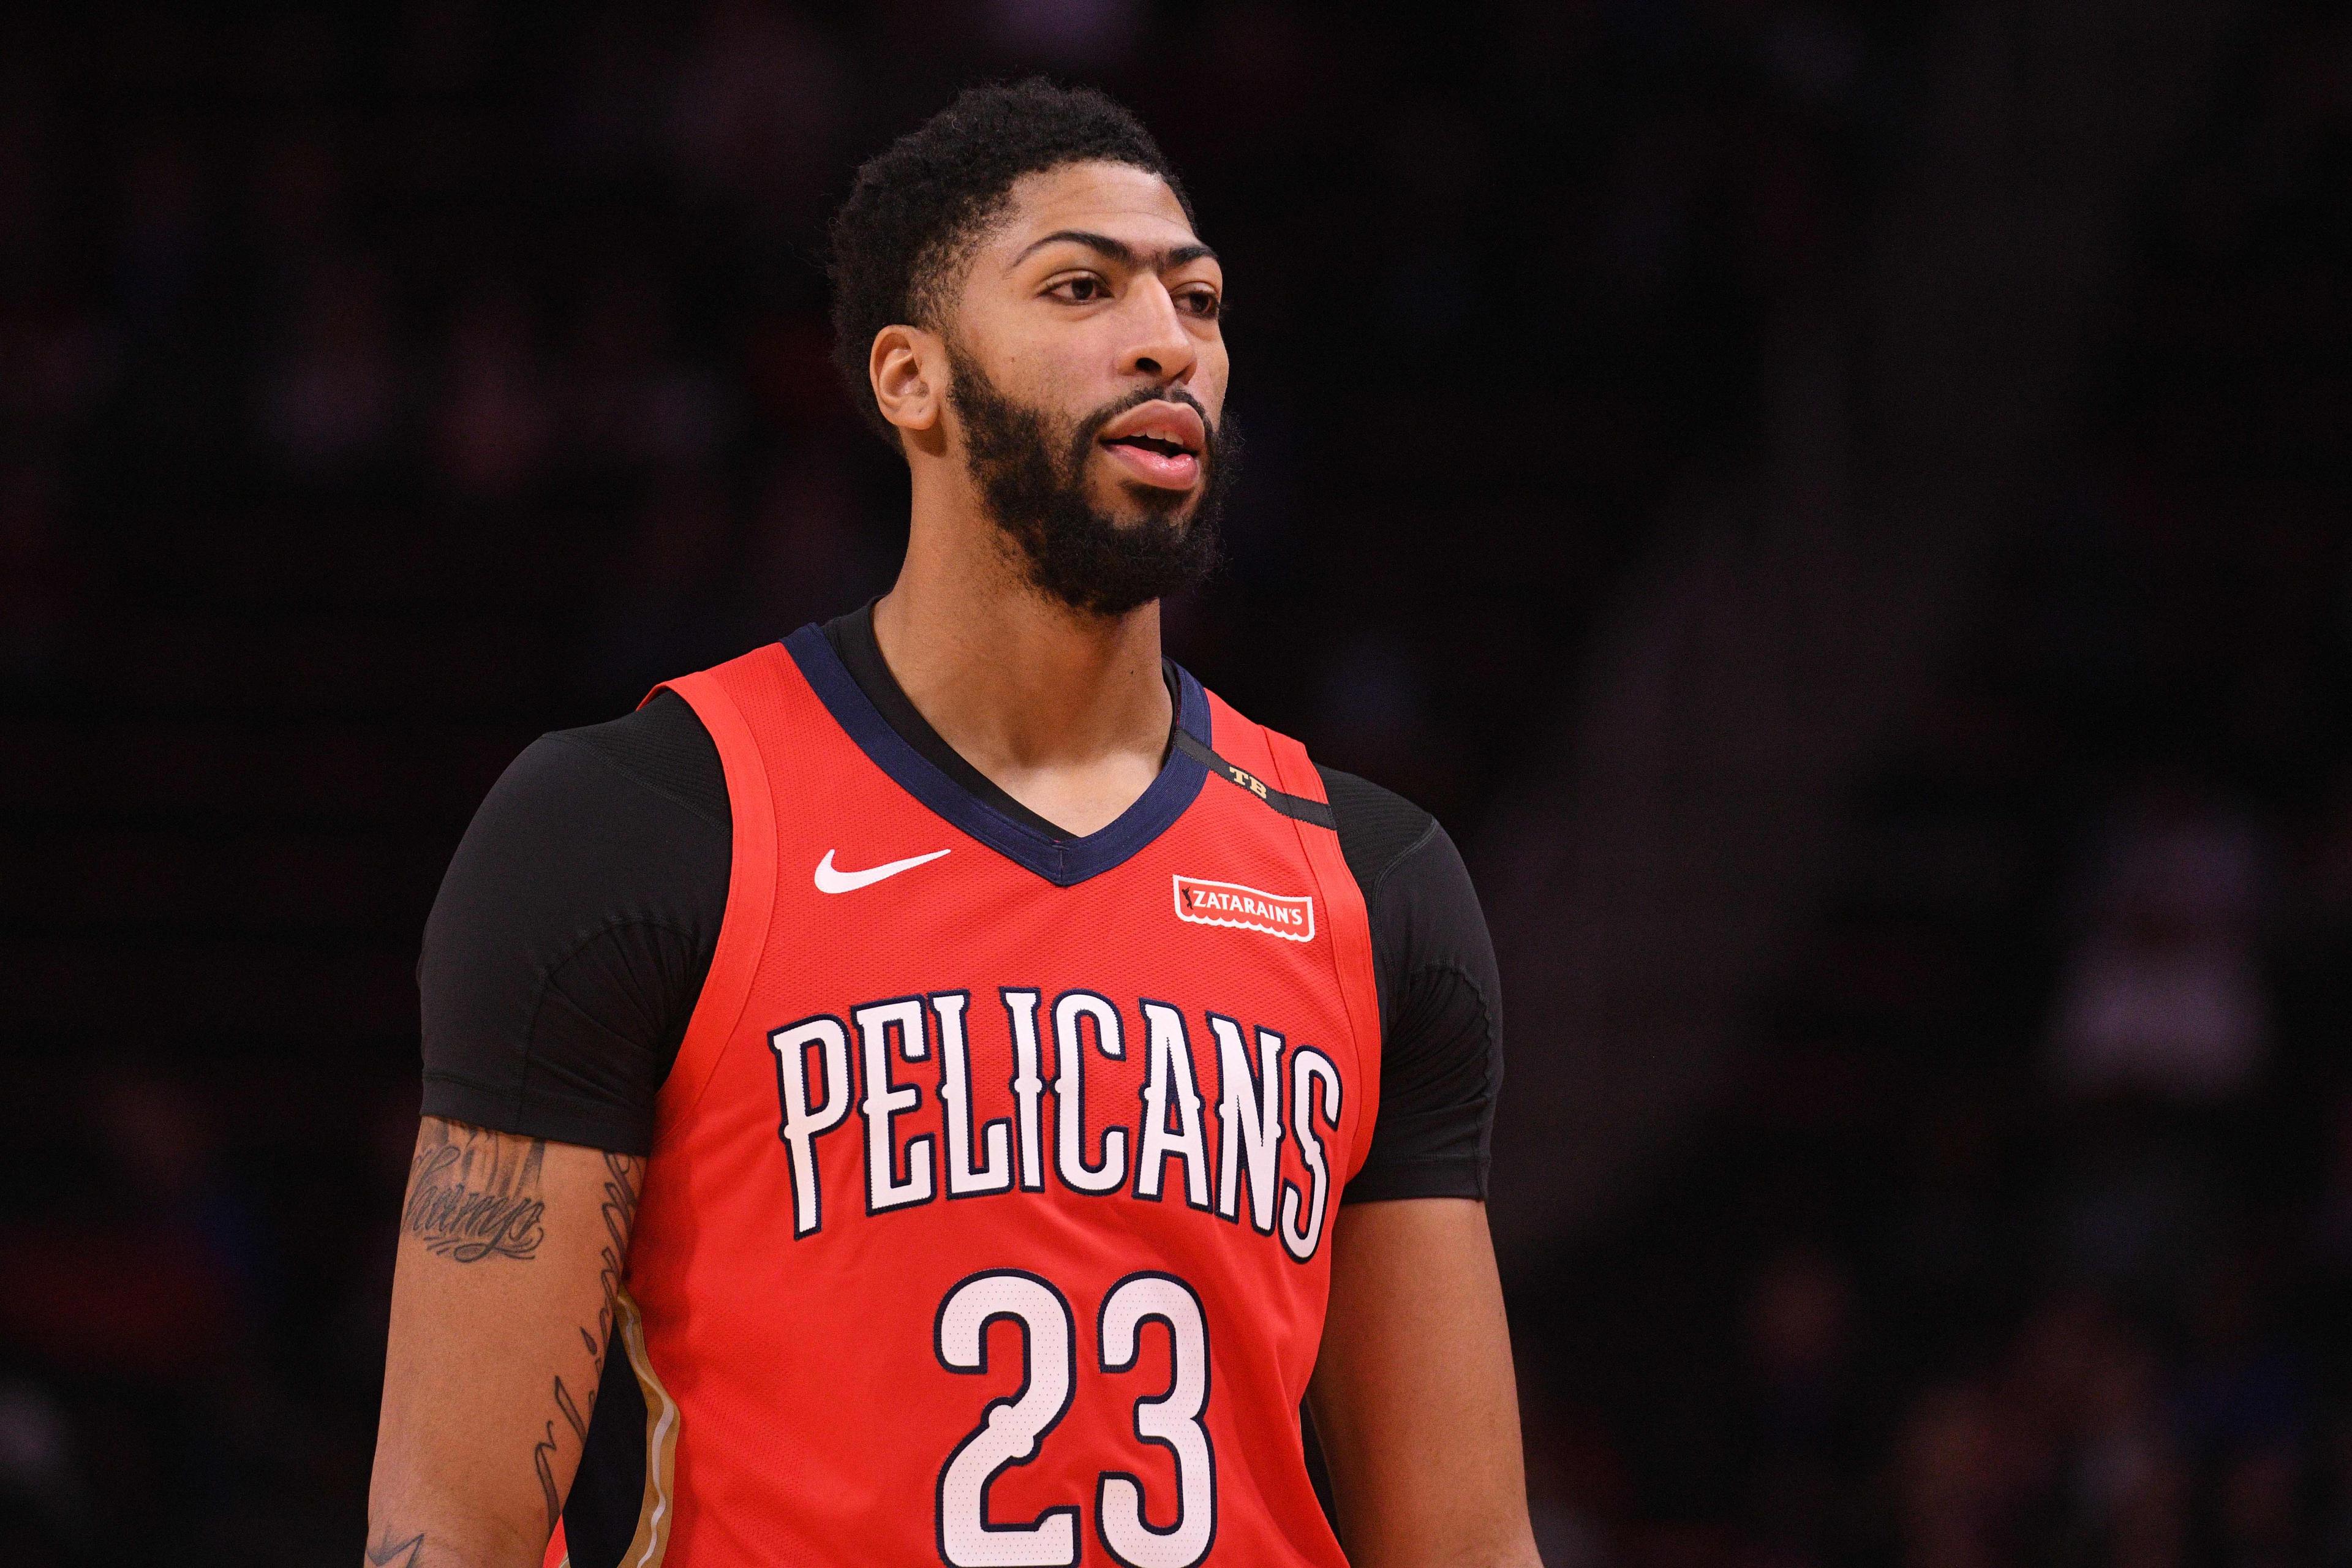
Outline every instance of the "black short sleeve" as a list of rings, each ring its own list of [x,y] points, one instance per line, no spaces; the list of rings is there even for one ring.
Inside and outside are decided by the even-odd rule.
[[[1346,859],[1366,898],[1383,1035],[1380,1104],[1367,1161],[1343,1193],[1343,1203],[1435,1196],[1486,1197],[1494,1110],[1501,1077],[1500,982],[1490,935],[1459,850],[1433,816],[1391,792],[1338,770],[1320,769]]]
[[[425,1114],[640,1155],[650,1150],[654,1106],[708,971],[724,911],[732,839],[723,772],[715,746],[686,701],[666,691],[636,712],[610,723],[544,735],[512,763],[480,806],[451,863],[426,925],[419,967]]]

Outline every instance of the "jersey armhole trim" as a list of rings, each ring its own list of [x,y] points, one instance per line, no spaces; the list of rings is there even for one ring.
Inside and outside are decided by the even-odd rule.
[[[1350,1159],[1341,1190],[1356,1177],[1368,1159],[1379,1110],[1381,1085],[1381,1027],[1368,905],[1340,851],[1336,827],[1323,827],[1296,816],[1288,817],[1332,918],[1333,961],[1352,1033],[1360,1081],[1366,1087],[1357,1108]],[[1287,793],[1313,801],[1321,799],[1322,781],[1301,742],[1261,725],[1277,784]]]
[[[665,1127],[695,1108],[714,1076],[719,1059],[748,1003],[773,911],[776,856],[774,818],[766,768],[751,729],[714,673],[704,671],[664,684],[688,702],[709,733],[719,755],[729,796],[731,834],[730,883],[710,967],[686,1027],[669,1079],[657,1102],[655,1132],[657,1148]]]

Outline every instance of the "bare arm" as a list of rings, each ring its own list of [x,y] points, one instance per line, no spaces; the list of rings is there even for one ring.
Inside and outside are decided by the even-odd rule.
[[[1341,1534],[1349,1560],[1360,1568],[1540,1568],[1528,1515],[1515,1383],[1502,1299],[1483,1204],[1468,1199],[1416,1199],[1343,1206],[1335,1230],[1331,1301],[1308,1402],[1332,1478]]]
[[[383,1405],[371,1490],[366,1562],[375,1568],[537,1568],[578,1464],[604,1361],[644,1174],[642,1158],[496,1131],[428,1116],[421,1125],[400,1228]]]

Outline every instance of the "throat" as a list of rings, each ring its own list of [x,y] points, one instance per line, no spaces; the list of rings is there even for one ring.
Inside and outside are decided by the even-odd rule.
[[[898,602],[908,585],[903,577],[898,588],[870,607],[870,638],[876,665],[926,738],[961,765],[944,770],[993,793],[1059,837],[1085,837],[1113,823],[1151,787],[1170,752],[1180,700],[1159,654],[1157,605],[1115,621],[1073,616],[1031,598],[1022,605],[991,605],[987,614],[929,615],[919,598],[910,605]]]
[[[1048,766],[1026,770],[1001,769],[986,776],[1028,812],[1055,827],[1058,837],[1081,839],[1109,826],[1137,803],[1157,779],[1160,770],[1158,763],[1130,756],[1092,764]]]

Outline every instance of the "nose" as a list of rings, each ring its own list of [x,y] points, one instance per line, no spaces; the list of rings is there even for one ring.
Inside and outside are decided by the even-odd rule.
[[[1129,303],[1131,324],[1119,367],[1123,374],[1145,377],[1163,385],[1181,384],[1188,379],[1197,360],[1197,349],[1178,311],[1171,292],[1157,278],[1147,278],[1129,292]]]

